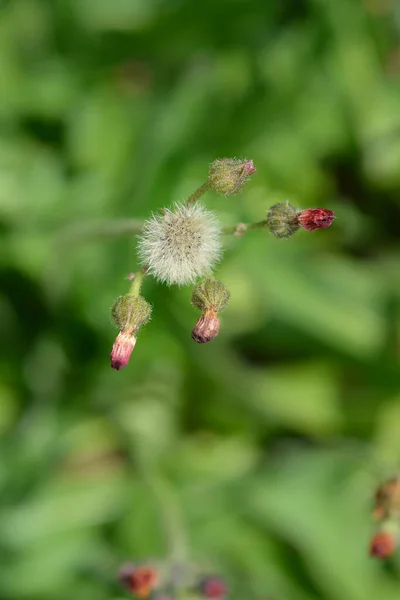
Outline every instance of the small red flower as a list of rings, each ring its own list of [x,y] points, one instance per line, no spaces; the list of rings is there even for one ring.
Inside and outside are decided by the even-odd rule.
[[[128,364],[130,356],[135,346],[136,342],[136,338],[133,334],[125,332],[120,332],[117,337],[113,345],[110,357],[112,369],[120,370]]]
[[[320,208],[313,209],[308,209],[301,211],[298,215],[298,221],[299,225],[308,231],[312,231],[316,229],[321,229],[329,227],[332,223],[334,219],[334,212],[328,209]]]
[[[371,541],[370,548],[370,555],[376,558],[385,559],[389,557],[393,554],[396,549],[397,545],[397,541],[396,536],[392,533],[384,531],[378,531],[374,536]]]
[[[211,576],[203,579],[200,585],[200,589],[202,593],[206,598],[218,600],[224,598],[227,594],[227,586],[224,580],[217,576]]]
[[[156,570],[148,566],[136,566],[132,564],[127,564],[121,568],[119,577],[121,581],[129,591],[133,593],[141,599],[146,599],[157,585],[158,581],[158,574]]]

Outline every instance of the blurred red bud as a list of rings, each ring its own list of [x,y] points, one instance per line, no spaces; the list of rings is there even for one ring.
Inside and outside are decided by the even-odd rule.
[[[385,559],[389,557],[393,554],[396,549],[397,545],[397,539],[395,534],[387,531],[378,531],[374,536],[371,541],[370,548],[370,555],[376,558]]]
[[[224,598],[227,594],[227,586],[224,580],[217,576],[210,576],[203,579],[200,585],[200,590],[206,598],[215,599],[220,599]]]
[[[144,599],[148,597],[153,589],[157,586],[158,580],[158,574],[155,569],[147,566],[136,566],[132,564],[127,564],[122,567],[120,571],[119,578],[120,580],[128,590],[136,595],[140,598]]]
[[[308,231],[312,231],[316,229],[321,229],[329,227],[332,223],[334,219],[334,212],[328,209],[320,208],[313,209],[308,209],[301,211],[298,215],[298,221],[299,225]]]

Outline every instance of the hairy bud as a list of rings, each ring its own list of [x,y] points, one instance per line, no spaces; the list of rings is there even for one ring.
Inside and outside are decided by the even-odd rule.
[[[376,533],[373,537],[371,541],[369,551],[371,556],[381,559],[385,559],[391,556],[395,552],[397,545],[397,534],[393,531],[385,530],[381,530]]]
[[[218,313],[226,307],[230,297],[230,293],[225,284],[220,281],[216,280],[211,277],[206,277],[204,280],[194,286],[192,293],[191,300],[192,304],[201,311],[204,312],[208,309],[211,309]]]
[[[215,160],[211,163],[209,171],[208,184],[210,188],[225,196],[233,195],[239,192],[243,187],[249,177],[257,171],[252,160],[242,160],[236,159],[224,158]]]
[[[267,214],[266,221],[266,225],[274,236],[278,238],[289,238],[299,229],[298,216],[296,209],[287,202],[283,203],[279,203],[271,206]]]
[[[143,565],[136,566],[133,564],[127,564],[122,567],[119,574],[119,579],[124,586],[131,592],[138,596],[139,598],[144,599],[148,598],[153,589],[158,585],[158,573],[154,568]]]
[[[379,521],[388,518],[400,520],[400,478],[396,477],[383,483],[376,492],[375,497],[375,503],[373,513],[374,518]]]
[[[133,295],[128,293],[128,294],[118,297],[111,310],[111,316],[116,327],[122,331],[129,331],[136,332],[150,320],[151,312],[151,305],[140,295]]]
[[[110,355],[111,365],[113,369],[120,370],[128,364],[130,356],[136,344],[136,338],[134,334],[129,332],[123,332],[121,331],[118,335],[113,345],[112,350]]]
[[[220,324],[217,312],[213,310],[209,309],[200,317],[197,323],[192,332],[192,338],[195,342],[199,343],[206,343],[211,341],[218,335]]]
[[[111,310],[112,321],[121,330],[115,340],[110,356],[112,369],[120,370],[128,364],[130,356],[136,344],[136,334],[140,327],[141,327],[149,321],[151,313],[151,305],[140,295],[134,295],[129,293],[118,298],[115,302]]]
[[[299,225],[308,231],[312,231],[316,229],[320,229],[327,228],[331,225],[334,219],[334,212],[328,209],[320,208],[316,208],[310,209],[303,210],[298,213],[298,221]]]
[[[177,205],[171,210],[167,209],[160,215],[155,215],[144,224],[141,237],[139,241],[139,251],[142,264],[146,266],[148,272],[156,277],[160,282],[164,282],[170,285],[175,284],[182,285],[194,282],[197,277],[205,275],[219,261],[221,254],[221,229],[219,223],[214,214],[198,203],[186,205]]]
[[[204,578],[200,583],[199,589],[203,596],[210,599],[214,599],[219,600],[227,596],[227,586],[224,580],[217,576],[210,576]]]
[[[191,299],[192,304],[203,313],[192,332],[192,338],[198,343],[205,343],[211,341],[218,335],[220,324],[218,317],[218,313],[222,311],[226,306],[230,298],[230,294],[225,284],[209,276],[199,283],[194,286]]]

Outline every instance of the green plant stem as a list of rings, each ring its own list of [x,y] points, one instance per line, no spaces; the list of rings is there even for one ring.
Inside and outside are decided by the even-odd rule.
[[[195,204],[196,201],[209,189],[209,185],[208,181],[207,181],[192,194],[187,199],[185,204],[188,206]]]
[[[263,220],[255,223],[249,224],[240,223],[232,227],[228,227],[223,229],[223,234],[229,235],[233,234],[242,235],[248,231],[248,230],[261,229],[266,227],[266,222],[267,221]]]
[[[146,275],[147,268],[143,268],[135,274],[134,278],[130,287],[129,294],[133,296],[138,296],[140,292],[141,286]]]

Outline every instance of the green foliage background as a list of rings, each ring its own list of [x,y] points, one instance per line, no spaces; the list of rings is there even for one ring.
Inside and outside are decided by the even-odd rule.
[[[368,558],[371,500],[376,484],[399,468],[400,434],[399,310],[400,136],[400,6],[393,0],[68,0],[3,0],[0,4],[0,332],[2,343],[0,369],[0,597],[10,599],[98,600],[124,597],[113,579],[122,561],[167,556],[172,547],[229,579],[231,598],[250,600],[399,600],[400,560],[396,556],[387,567]],[[233,294],[218,337],[211,345],[196,346],[189,335],[198,315],[189,303],[190,289],[165,288],[147,280],[143,293],[154,305],[154,318],[141,334],[128,368],[118,373],[109,368],[109,353],[115,334],[109,319],[109,307],[127,288],[126,275],[137,268],[134,236],[88,235],[109,220],[146,217],[152,210],[185,198],[204,181],[210,161],[223,155],[253,158],[258,172],[238,197],[226,199],[208,192],[205,202],[219,213],[224,225],[261,220],[270,204],[288,199],[298,207],[322,206],[335,210],[337,218],[330,230],[300,233],[283,242],[260,230],[227,241],[226,258],[217,273]]]

